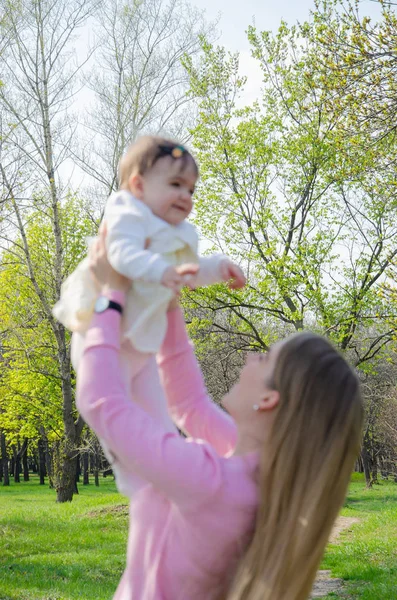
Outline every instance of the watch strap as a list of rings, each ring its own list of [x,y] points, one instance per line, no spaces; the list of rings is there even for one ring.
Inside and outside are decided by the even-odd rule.
[[[108,309],[113,309],[117,311],[121,314],[122,314],[123,310],[123,308],[120,303],[114,301],[109,299]]]
[[[99,296],[96,300],[94,309],[95,313],[99,314],[104,312],[109,309],[113,309],[122,314],[123,308],[120,303],[113,300],[109,299],[107,295],[102,295],[104,296]]]

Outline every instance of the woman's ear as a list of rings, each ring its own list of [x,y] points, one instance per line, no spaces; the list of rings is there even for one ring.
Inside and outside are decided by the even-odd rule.
[[[137,199],[141,200],[143,197],[143,178],[141,175],[137,174],[133,174],[129,177],[128,182],[128,186],[130,191]]]
[[[267,390],[261,401],[259,402],[258,406],[258,410],[261,412],[272,410],[277,407],[279,402],[280,396],[279,392],[276,390]]]

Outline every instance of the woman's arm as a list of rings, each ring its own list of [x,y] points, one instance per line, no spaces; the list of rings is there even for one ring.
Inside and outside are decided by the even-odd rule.
[[[176,434],[167,433],[139,407],[128,399],[126,392],[123,388],[119,357],[120,316],[117,311],[109,309],[101,314],[95,314],[86,336],[85,349],[80,363],[77,384],[77,407],[87,423],[105,443],[116,459],[125,468],[132,471],[163,491],[171,500],[185,508],[192,508],[216,492],[222,482],[222,473],[219,456],[211,446],[183,439]]]
[[[205,440],[215,447],[220,455],[225,455],[235,448],[237,437],[237,431],[233,419],[209,399],[201,371],[195,357],[192,345],[187,336],[183,314],[179,307],[168,312],[168,325],[166,337],[157,358],[161,379],[166,395],[171,416],[179,428],[193,437]]]

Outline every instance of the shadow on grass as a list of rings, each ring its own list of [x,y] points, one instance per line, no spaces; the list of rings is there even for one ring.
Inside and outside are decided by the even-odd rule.
[[[120,557],[120,560],[107,561],[105,556],[101,562],[94,553],[84,552],[70,554],[66,553],[52,554],[45,557],[41,555],[19,557],[0,567],[0,577],[1,585],[0,600],[10,598],[17,600],[33,599],[38,600],[107,600],[113,596],[124,567],[124,557]]]
[[[385,495],[378,498],[376,497],[371,497],[367,495],[351,497],[347,499],[344,505],[345,507],[349,507],[350,505],[363,504],[370,505],[368,509],[368,507],[365,508],[371,511],[379,510],[378,504],[382,506],[386,504],[395,504],[397,501],[397,494],[395,495]],[[370,493],[370,489],[369,491],[366,493]]]

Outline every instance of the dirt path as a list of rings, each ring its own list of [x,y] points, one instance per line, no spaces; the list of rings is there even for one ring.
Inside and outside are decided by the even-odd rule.
[[[320,570],[317,575],[313,588],[311,598],[312,599],[324,598],[328,594],[342,589],[344,580],[331,577],[331,572],[327,570]],[[359,519],[351,517],[347,517],[339,516],[332,531],[329,542],[334,543],[338,543],[338,539],[341,532],[351,527],[355,523],[359,522]]]

